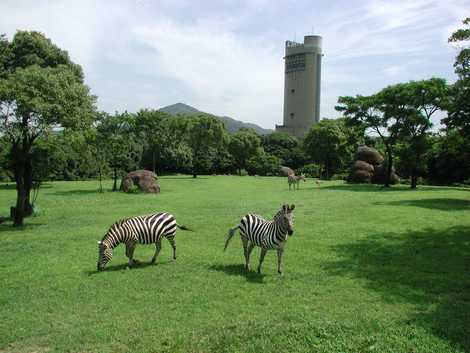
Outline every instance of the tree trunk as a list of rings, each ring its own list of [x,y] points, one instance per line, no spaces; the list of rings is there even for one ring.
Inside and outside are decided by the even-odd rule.
[[[417,177],[418,179],[417,171],[418,167],[417,169],[418,162],[420,158],[420,153],[417,153],[415,156],[414,165],[412,166],[411,175],[411,186],[410,184],[411,189],[416,189],[417,187]]]
[[[415,172],[413,171],[412,170],[411,179],[411,189],[416,189],[417,187],[417,176]]]
[[[33,209],[30,198],[32,187],[33,189],[33,174],[31,156],[27,156],[25,165],[24,174],[24,181],[25,195],[24,212],[24,216],[27,217],[32,215],[33,211]]]
[[[103,193],[102,182],[102,170],[100,165],[99,170],[99,192],[102,193]]]
[[[391,180],[392,166],[393,161],[393,157],[392,153],[390,149],[387,149],[387,153],[388,159],[386,176],[385,181],[385,187],[390,187]]]
[[[156,152],[154,147],[152,150],[152,170],[155,174],[156,172]]]
[[[117,168],[114,168],[114,180],[113,187],[112,191],[115,192],[113,191],[117,191]]]
[[[14,169],[17,194],[16,206],[11,211],[14,222],[14,226],[22,226],[24,218],[24,212],[26,197],[25,191],[24,172],[25,167],[24,164],[24,159],[20,155],[21,153],[16,149],[13,155],[15,165]]]

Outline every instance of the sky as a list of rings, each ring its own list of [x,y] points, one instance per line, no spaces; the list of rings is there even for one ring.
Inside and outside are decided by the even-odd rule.
[[[98,98],[98,108],[110,113],[125,111],[134,112],[143,108],[157,109],[180,101],[203,111],[257,124],[266,128],[274,128],[275,124],[282,124],[284,76],[283,59],[286,39],[302,42],[304,35],[317,34],[323,37],[321,117],[334,118],[339,116],[334,107],[339,96],[374,93],[393,83],[441,77],[453,82],[456,78],[452,66],[458,49],[446,41],[451,33],[462,26],[461,21],[470,15],[470,0],[358,0],[300,1],[236,0],[230,1],[164,0],[160,1],[142,0],[83,0],[79,1],[1,0],[0,5],[0,33],[6,33],[10,40],[17,30],[36,30],[42,32],[61,48],[68,51],[73,61],[81,65],[84,70],[86,83]]]

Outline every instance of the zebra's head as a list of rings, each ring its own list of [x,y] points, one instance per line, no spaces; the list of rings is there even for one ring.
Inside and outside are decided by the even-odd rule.
[[[302,181],[306,182],[306,179],[304,174],[302,174],[299,176],[299,180],[304,180]]]
[[[100,271],[104,270],[104,269],[106,265],[111,259],[113,255],[112,248],[109,247],[106,243],[102,241],[98,241],[99,255],[97,265],[97,270]]]
[[[282,205],[281,216],[279,219],[282,228],[287,230],[287,234],[290,236],[293,234],[293,230],[294,220],[293,210],[295,209],[295,205],[293,203],[290,207],[288,204]]]

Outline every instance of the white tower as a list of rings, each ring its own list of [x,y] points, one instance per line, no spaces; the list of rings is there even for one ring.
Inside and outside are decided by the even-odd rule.
[[[298,43],[290,41],[286,41],[285,52],[285,75],[284,102],[283,125],[276,125],[276,130],[290,133],[298,137],[303,137],[311,126],[320,120],[320,101],[321,79],[322,43],[322,37],[315,35],[304,36],[304,43]]]

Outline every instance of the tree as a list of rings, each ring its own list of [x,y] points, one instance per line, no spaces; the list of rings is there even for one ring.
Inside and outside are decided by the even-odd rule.
[[[270,176],[278,174],[281,166],[281,161],[278,157],[268,154],[263,151],[261,151],[247,161],[247,170],[249,174],[254,175],[261,175],[263,176],[268,175]]]
[[[98,118],[97,132],[98,146],[102,147],[96,152],[105,154],[107,162],[113,171],[113,186],[112,191],[118,191],[117,184],[118,172],[123,170],[128,171],[135,169],[139,163],[142,152],[142,145],[137,142],[134,135],[135,127],[135,116],[126,112],[121,114],[117,113],[110,115],[105,113],[101,113]]]
[[[399,132],[399,138],[404,145],[409,146],[405,148],[406,154],[405,158],[410,169],[411,185],[412,189],[416,188],[418,176],[424,167],[425,163],[422,158],[429,148],[428,138],[427,134],[432,125],[431,117],[437,111],[446,105],[446,101],[448,92],[448,88],[444,79],[434,78],[428,80],[414,81],[389,87],[392,92],[400,100],[394,104],[400,105],[405,113],[402,117],[398,126]]]
[[[321,165],[326,179],[330,178],[333,172],[341,168],[346,139],[346,135],[341,127],[341,121],[325,119],[313,126],[308,132],[304,140],[304,147],[306,152],[310,157],[313,162]]]
[[[261,140],[254,130],[250,129],[241,129],[233,135],[231,135],[229,144],[228,145],[229,151],[232,155],[235,161],[235,163],[238,169],[239,175],[241,175],[241,169],[246,168],[246,161],[255,155],[260,147],[261,143]]]
[[[186,128],[187,134],[187,141],[192,153],[192,169],[193,177],[196,178],[198,173],[204,166],[207,160],[207,156],[211,147],[216,148],[221,146],[227,142],[227,135],[223,124],[219,119],[207,114],[200,114],[193,117],[187,118],[187,124]]]
[[[262,146],[266,153],[273,155],[281,159],[283,164],[292,168],[297,169],[303,166],[307,161],[307,157],[303,149],[299,140],[295,137],[287,133],[279,132],[275,132],[263,136]]]
[[[347,96],[339,97],[338,104],[335,109],[341,112],[346,119],[347,124],[364,130],[365,131],[370,130],[379,136],[385,148],[387,159],[387,170],[385,184],[386,188],[390,186],[393,163],[393,149],[398,137],[398,130],[397,125],[404,112],[401,106],[396,104],[397,97],[394,96],[394,90],[386,88],[377,94],[369,96],[364,96],[358,95],[355,97]]]
[[[464,139],[461,133],[455,130],[449,130],[443,135],[434,136],[431,140],[432,148],[427,161],[428,179],[433,183],[440,185],[448,185],[456,183],[470,183],[470,142]]]
[[[449,116],[442,121],[449,128],[456,128],[468,142],[470,139],[470,47],[462,45],[458,55],[454,64],[455,70],[458,76],[458,80],[451,87],[449,100],[447,108]],[[464,28],[458,30],[451,35],[448,42],[459,43],[464,43],[470,41],[470,28]],[[470,26],[470,18],[466,18],[463,22],[463,25]]]
[[[0,40],[0,74],[2,78],[0,82],[0,132],[6,136],[11,151],[12,167],[15,179],[17,192],[17,201],[14,210],[14,225],[19,226],[23,224],[24,216],[31,213],[30,193],[33,182],[33,156],[31,152],[38,138],[45,136],[55,126],[60,125],[67,129],[81,129],[91,123],[94,109],[95,97],[91,96],[88,88],[83,81],[82,69],[71,61],[67,53],[56,46],[41,33],[18,31],[12,41],[8,42],[3,35]]]
[[[167,120],[170,118],[168,114],[157,110],[146,110],[140,110],[136,115],[136,119],[135,123],[137,135],[142,137],[145,142],[145,147],[151,152],[151,167],[153,172],[156,173],[157,163],[162,158],[166,144],[168,140],[168,125]]]

